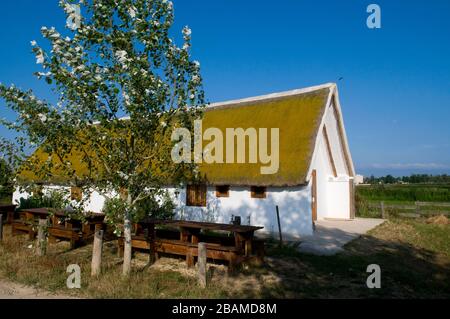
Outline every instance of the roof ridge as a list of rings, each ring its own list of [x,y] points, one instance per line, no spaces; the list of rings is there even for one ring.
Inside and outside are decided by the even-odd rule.
[[[239,99],[230,100],[221,102],[217,102],[207,105],[207,108],[212,108],[224,106],[233,105],[244,103],[260,101],[282,97],[292,96],[297,95],[308,93],[322,89],[326,88],[330,88],[336,87],[336,83],[330,82],[324,84],[297,89],[279,92],[250,97]]]

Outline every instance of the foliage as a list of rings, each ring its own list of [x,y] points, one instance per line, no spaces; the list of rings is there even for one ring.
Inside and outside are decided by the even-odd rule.
[[[132,222],[138,222],[144,218],[149,217],[159,219],[173,219],[175,206],[169,193],[164,190],[159,190],[157,195],[147,197],[138,203],[132,215],[133,217]],[[107,223],[115,228],[115,234],[121,234],[121,229],[120,225],[126,212],[127,208],[126,202],[120,198],[112,198],[106,200],[102,211],[106,216]]]
[[[51,208],[62,209],[66,208],[68,204],[67,195],[65,192],[57,190],[51,190],[43,194],[34,194],[27,198],[20,198],[19,205],[18,209],[22,210],[32,208]]]
[[[0,157],[0,197],[7,195],[11,193],[12,193],[12,171],[9,165],[4,159]]]
[[[371,186],[363,185],[357,186],[356,191],[356,195],[367,200],[378,201],[384,200],[401,201],[407,201],[446,202],[450,202],[450,185],[410,185],[369,185]]]
[[[38,78],[46,81],[56,95],[57,101],[55,105],[36,97],[31,90],[25,92],[13,85],[8,87],[0,83],[0,96],[17,116],[16,121],[0,120],[0,124],[16,132],[14,140],[0,139],[0,150],[14,167],[33,171],[44,181],[56,176],[63,177],[71,185],[82,186],[84,194],[96,191],[108,198],[110,193],[117,194],[123,189],[127,190],[125,218],[129,221],[138,210],[141,201],[156,194],[149,190],[157,189],[171,177],[175,177],[174,182],[181,182],[192,175],[194,164],[174,165],[171,159],[171,130],[175,125],[191,129],[195,118],[201,115],[204,104],[204,95],[199,63],[190,58],[191,31],[187,26],[182,29],[183,46],[178,47],[168,34],[174,19],[172,2],[165,0],[93,0],[80,2],[81,14],[79,26],[68,24],[67,37],[52,27],[41,27],[41,33],[50,43],[50,47],[41,46],[35,41],[30,42],[37,61],[45,71],[34,73]],[[74,17],[73,0],[59,2],[69,20]],[[45,160],[29,156],[29,147],[39,145]],[[81,165],[85,169],[81,174],[74,168]],[[83,200],[78,203],[78,207],[83,207]]]

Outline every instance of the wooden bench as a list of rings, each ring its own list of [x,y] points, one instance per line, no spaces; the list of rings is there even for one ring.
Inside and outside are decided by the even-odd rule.
[[[37,232],[33,229],[33,225],[29,222],[27,222],[23,220],[15,220],[11,223],[11,227],[12,235],[28,234],[29,238],[29,240],[34,240],[37,234]]]
[[[158,253],[164,253],[185,256],[188,267],[194,266],[195,262],[195,257],[198,257],[198,245],[179,240],[169,239],[155,239],[154,241],[150,241],[144,236],[137,235],[139,236],[132,236],[132,248],[145,250],[149,250],[151,255],[151,259],[155,259],[158,258]],[[207,258],[214,260],[219,260],[228,262],[229,271],[233,271],[235,266],[238,262],[240,257],[236,248],[232,246],[223,246],[219,244],[208,243],[206,244],[207,252]],[[125,238],[121,237],[118,239],[119,253],[123,256],[124,239]]]
[[[17,206],[18,205],[0,205],[0,215],[3,215],[3,223],[6,224],[11,224],[14,220],[15,214],[15,210]]]
[[[48,234],[49,242],[51,243],[55,243],[58,239],[61,240],[66,240],[70,241],[70,245],[71,249],[77,248],[77,247],[81,246],[84,241],[83,240],[83,234],[81,233],[81,229],[75,228],[73,228],[69,229],[64,226],[52,226],[48,227]]]

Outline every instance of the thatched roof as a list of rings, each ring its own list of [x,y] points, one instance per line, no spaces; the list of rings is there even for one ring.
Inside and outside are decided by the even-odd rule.
[[[288,186],[305,185],[318,132],[326,107],[330,100],[335,87],[334,83],[315,87],[274,94],[253,98],[214,104],[206,109],[203,120],[203,131],[210,127],[219,128],[225,134],[226,128],[253,128],[257,129],[263,128],[279,128],[279,169],[277,173],[264,175],[260,173],[261,163],[246,163],[200,164],[200,171],[209,184],[220,185]],[[23,172],[19,177],[23,180],[31,180],[36,178],[32,172]],[[38,149],[34,155],[45,161],[45,153]],[[204,147],[210,141],[204,141]]]
[[[199,169],[205,176],[207,180],[214,184],[269,186],[291,186],[304,184],[314,148],[315,141],[330,92],[330,87],[322,87],[316,90],[294,92],[290,94],[273,95],[264,97],[215,105],[205,112],[204,119],[204,127],[216,127],[225,132],[226,128],[241,128],[246,129],[252,127],[256,129],[263,128],[279,128],[279,169],[277,174],[260,174],[261,163],[252,164],[248,163],[240,164],[202,164]]]

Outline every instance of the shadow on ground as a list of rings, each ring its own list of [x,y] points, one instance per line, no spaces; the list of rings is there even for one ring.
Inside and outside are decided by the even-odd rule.
[[[282,298],[450,298],[450,257],[427,249],[415,247],[407,242],[384,240],[371,235],[364,235],[345,246],[343,251],[333,256],[319,256],[298,252],[295,247],[288,247],[280,248],[273,245],[268,248],[269,257],[265,266],[256,270],[252,269],[249,273],[254,275],[260,289],[256,290],[250,286],[242,288],[241,295],[245,297]],[[367,277],[371,274],[366,272],[369,264],[378,264],[381,268],[381,289],[369,289],[366,284]],[[279,280],[274,285],[268,285],[264,282],[269,274],[275,275]]]

